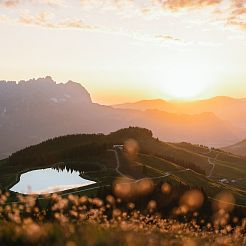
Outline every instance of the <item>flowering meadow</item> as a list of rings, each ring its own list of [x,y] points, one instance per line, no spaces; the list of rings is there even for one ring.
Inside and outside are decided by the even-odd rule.
[[[64,197],[60,194],[45,195],[42,197],[34,195],[17,195],[17,202],[8,202],[11,195],[7,192],[0,195],[0,245],[6,246],[11,245],[38,245],[42,246],[61,245],[67,246],[90,245],[140,245],[180,245],[184,246],[213,245],[246,245],[246,237],[244,233],[246,228],[246,220],[238,217],[232,217],[233,205],[233,195],[224,192],[218,195],[213,204],[213,214],[210,223],[199,216],[199,210],[204,202],[204,195],[198,190],[189,190],[183,193],[179,200],[178,206],[172,209],[172,214],[165,217],[158,209],[158,203],[154,200],[149,200],[144,208],[139,209],[137,205],[133,201],[133,196],[148,195],[152,190],[153,183],[147,179],[138,184],[134,183],[126,184],[125,180],[118,180],[114,185],[113,195],[109,194],[103,198],[90,197],[73,194],[68,195]],[[162,196],[171,195],[172,186],[165,182],[161,187]]]

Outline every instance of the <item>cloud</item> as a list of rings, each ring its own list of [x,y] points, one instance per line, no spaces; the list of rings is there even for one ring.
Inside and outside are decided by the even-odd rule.
[[[190,0],[154,0],[154,2],[162,6],[165,12],[165,10],[177,11],[185,9],[200,9],[208,7],[213,7],[214,9],[212,13],[213,14],[224,18],[224,25],[236,26],[242,28],[240,29],[246,30],[246,0]],[[223,9],[223,6],[226,6],[229,5],[228,7]]]
[[[95,26],[93,26],[88,24],[81,20],[77,19],[78,20],[69,20],[59,23],[58,26],[60,28],[71,28],[88,29],[99,29]]]
[[[206,19],[210,23],[219,20],[224,22],[219,25],[239,27],[244,30],[246,30],[246,0],[97,0],[78,0],[74,1],[56,0],[0,0],[0,6],[4,6],[7,8],[16,8],[16,16],[19,16],[18,23],[33,25],[51,28],[67,28],[90,29],[98,29],[100,28],[85,23],[81,17],[82,13],[85,13],[85,17],[90,20],[90,15],[91,11],[98,16],[90,21],[96,25],[101,25],[101,23],[106,23],[104,11],[107,11],[107,15],[113,14],[112,15],[114,19],[119,18],[124,19],[137,18],[145,20],[149,20],[161,18],[163,16],[175,16],[175,12],[183,10],[186,11],[206,8],[209,7],[208,13],[202,20]],[[99,29],[108,30],[111,28],[120,29],[124,28],[124,24],[121,19],[118,23],[113,21],[110,25],[106,24]],[[159,35],[154,38],[165,41],[173,41],[178,42],[179,40],[167,35]],[[51,10],[47,8],[50,6],[62,6],[62,12],[56,11],[55,7],[53,12],[57,15],[55,19],[49,12]],[[28,9],[31,13],[20,14],[22,9]],[[190,26],[195,25],[190,22]],[[120,26],[114,27],[119,23]],[[102,18],[102,22],[100,22],[100,18]],[[1,23],[5,20],[1,19]],[[23,5],[23,8],[18,7]],[[64,3],[69,4],[65,6]],[[64,14],[66,19],[64,21]]]
[[[231,18],[237,18],[242,15],[246,14],[246,0],[232,0],[231,7]]]
[[[243,6],[246,2],[245,0],[232,0],[232,5],[237,8],[239,8],[243,7]]]
[[[125,7],[132,4],[133,3],[137,1],[135,0],[102,0],[98,1],[92,0],[80,0],[81,5],[83,6],[90,5],[94,4],[100,7],[105,6],[110,6],[119,7],[117,8]]]
[[[231,9],[230,14],[227,20],[228,24],[231,25],[237,26],[241,28],[242,29],[246,30],[246,0],[232,0],[231,5]]]
[[[31,25],[35,25],[45,27],[54,27],[54,24],[51,23],[51,19],[53,18],[53,15],[45,11],[43,11],[34,16],[28,13],[25,13],[21,15],[19,19],[19,23],[24,24]]]
[[[96,29],[96,27],[88,24],[79,19],[74,20],[70,19],[62,20],[64,21],[59,21],[55,22],[54,19],[54,15],[51,13],[44,11],[42,12],[41,12],[36,15],[32,15],[29,13],[25,13],[21,15],[18,21],[19,23],[27,25],[34,25],[47,28],[57,28],[55,29],[64,28],[70,28],[89,29]]]
[[[181,9],[184,8],[200,8],[209,6],[216,5],[222,2],[224,0],[142,0],[141,2],[137,0],[103,0],[99,1],[91,0],[80,0],[81,5],[84,6],[96,3],[97,6],[103,6],[108,5],[120,8],[134,5],[136,7],[148,12],[151,8],[151,7],[158,6],[164,7],[168,9],[175,10]]]
[[[63,0],[0,0],[0,5],[1,5],[8,8],[12,8],[26,4],[39,5],[56,6],[61,6],[63,2],[61,1]]]
[[[181,39],[168,35],[156,35],[155,37],[160,40],[167,41],[173,41],[180,42],[181,40]]]
[[[63,4],[63,2],[59,0],[39,0],[39,2],[45,4],[53,6],[58,6]]]
[[[224,0],[165,0],[167,1],[160,0],[156,0],[156,2],[160,4],[164,7],[175,11],[186,8],[201,8],[216,5],[222,2]]]
[[[21,3],[21,0],[2,0],[0,3],[2,5],[6,7],[15,7]]]
[[[233,20],[229,20],[231,21],[228,21],[228,24],[232,25],[237,26],[242,29],[245,30],[246,30],[246,21]]]

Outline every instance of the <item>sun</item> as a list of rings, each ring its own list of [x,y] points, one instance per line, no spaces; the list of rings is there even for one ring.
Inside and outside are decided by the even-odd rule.
[[[180,100],[184,99],[184,100],[197,98],[203,94],[204,94],[206,90],[211,82],[211,79],[209,78],[209,74],[204,72],[197,69],[185,68],[181,68],[173,71],[169,71],[165,77],[164,81],[161,86],[163,91],[166,95],[168,95],[173,99],[180,99]]]

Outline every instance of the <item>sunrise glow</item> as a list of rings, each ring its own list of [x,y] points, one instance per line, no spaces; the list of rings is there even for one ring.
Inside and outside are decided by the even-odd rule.
[[[206,95],[208,89],[212,84],[212,78],[210,78],[209,74],[203,71],[199,70],[196,65],[197,64],[193,64],[189,67],[183,66],[173,69],[175,70],[168,71],[165,77],[159,76],[164,80],[159,85],[160,89],[170,97],[173,99],[185,99],[187,100],[197,98],[202,95]]]
[[[25,245],[50,246],[118,246],[166,245],[171,246],[235,246],[246,245],[246,0],[0,0],[0,246],[21,246]]]
[[[1,74],[1,79],[12,80],[19,80],[49,75],[58,81],[65,82],[71,79],[80,83],[90,90],[94,101],[101,103],[110,104],[128,101],[135,101],[144,98],[184,99],[189,100],[196,98],[207,98],[219,95],[225,95],[233,97],[243,97],[246,91],[246,58],[245,5],[245,1],[224,0],[214,1],[207,0],[199,1],[150,1],[146,0],[122,1],[107,0],[103,1],[56,0],[44,1],[11,1],[1,0],[0,5],[0,24],[1,38],[0,55],[5,58],[0,60]]]

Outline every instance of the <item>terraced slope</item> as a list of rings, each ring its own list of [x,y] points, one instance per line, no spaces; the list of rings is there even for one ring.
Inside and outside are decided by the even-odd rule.
[[[163,181],[165,180],[175,185],[182,183],[191,187],[203,188],[207,192],[208,197],[212,198],[216,196],[220,192],[225,190],[229,191],[235,195],[238,205],[246,206],[246,191],[244,188],[236,187],[235,185],[227,184],[222,183],[212,179],[210,179],[205,176],[195,172],[193,170],[187,169],[180,167],[175,164],[154,156],[148,155],[144,155],[140,154],[138,158],[138,163],[146,167],[150,172],[150,177],[151,175],[155,181],[156,178]],[[154,167],[155,173],[154,178],[152,175],[153,169]],[[148,174],[148,171],[145,172]]]
[[[212,163],[214,167],[212,174],[210,178],[217,181],[222,181],[225,183],[230,184],[237,187],[246,188],[246,178],[244,178],[246,174],[246,158],[234,155],[230,153],[217,149],[209,149],[203,146],[196,146],[186,143],[182,143],[178,144],[172,144],[191,153],[195,153],[206,158],[208,163]]]

